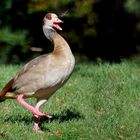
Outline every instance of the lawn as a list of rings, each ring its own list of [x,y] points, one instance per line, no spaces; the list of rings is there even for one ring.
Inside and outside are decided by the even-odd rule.
[[[43,133],[36,133],[32,131],[33,123],[32,118],[32,114],[30,113],[14,100],[7,100],[4,102],[0,103],[0,139],[3,140],[139,140],[140,138],[140,65],[135,63],[129,62],[123,62],[119,64],[110,64],[106,63],[102,64],[77,64],[75,68],[74,72],[70,79],[63,88],[62,88],[55,94],[51,97],[47,104],[42,107],[42,111],[46,111],[55,117],[51,120],[40,120]],[[7,81],[19,70],[21,66],[0,66],[0,88],[2,88]],[[35,99],[26,99],[31,104],[35,104]]]

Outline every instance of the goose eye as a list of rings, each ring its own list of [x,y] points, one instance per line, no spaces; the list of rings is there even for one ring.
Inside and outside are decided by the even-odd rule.
[[[51,20],[52,18],[51,14],[48,13],[45,17],[46,19]]]

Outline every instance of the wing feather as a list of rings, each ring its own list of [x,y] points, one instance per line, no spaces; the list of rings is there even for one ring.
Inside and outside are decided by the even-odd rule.
[[[5,86],[0,93],[0,99],[2,97],[8,92],[12,89],[12,86],[14,82],[14,79],[11,79]]]

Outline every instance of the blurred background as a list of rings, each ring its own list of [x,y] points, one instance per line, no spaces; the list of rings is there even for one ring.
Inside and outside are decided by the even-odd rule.
[[[41,54],[47,53],[52,50],[52,45],[45,37],[42,31],[42,20],[44,16],[47,12],[53,12],[59,15],[64,14],[65,16],[61,18],[64,22],[61,26],[63,29],[63,31],[59,33],[67,40],[73,51],[75,55],[78,62],[86,62],[90,61],[101,62],[99,61],[119,62],[124,59],[129,59],[137,61],[140,61],[140,0],[53,0],[0,0],[0,64],[8,64],[10,63],[17,64],[28,61],[33,58]]]

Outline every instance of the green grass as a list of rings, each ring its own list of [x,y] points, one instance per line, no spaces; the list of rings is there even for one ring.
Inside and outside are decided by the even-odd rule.
[[[52,121],[41,120],[42,133],[36,133],[32,131],[33,123],[32,118],[32,114],[25,109],[14,100],[7,100],[0,104],[0,139],[3,140],[70,140],[140,140],[140,65],[128,62],[124,62],[120,64],[80,64],[76,65],[75,70],[72,76],[65,86],[58,91],[50,98],[49,102],[42,107],[42,111],[46,111],[55,117]],[[2,88],[7,81],[19,70],[21,66],[0,66],[0,88]],[[27,101],[32,104],[36,104],[35,103],[34,99],[28,99]]]

